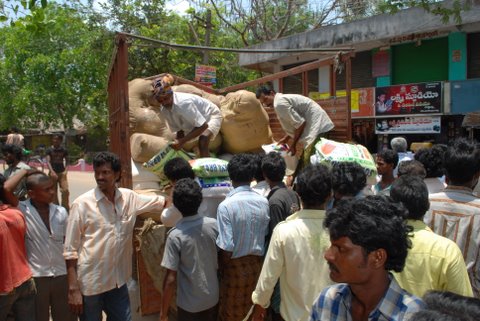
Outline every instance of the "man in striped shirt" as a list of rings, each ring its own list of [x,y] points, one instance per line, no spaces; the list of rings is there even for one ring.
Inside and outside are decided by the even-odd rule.
[[[219,205],[217,213],[218,235],[216,243],[220,250],[220,272],[221,276],[220,293],[219,320],[224,321],[232,321],[243,320],[252,304],[251,294],[255,288],[262,266],[262,258],[265,252],[265,238],[268,232],[269,216],[269,204],[267,199],[256,192],[249,187],[256,169],[255,161],[251,155],[245,154],[236,154],[228,164],[228,171],[234,190],[230,192],[225,200]]]
[[[107,314],[107,320],[124,321],[131,321],[130,303],[126,284],[131,277],[132,245],[132,233],[137,215],[146,212],[161,212],[165,204],[165,199],[160,196],[151,197],[138,194],[128,189],[117,188],[116,184],[120,178],[121,166],[118,156],[109,152],[100,152],[94,158],[93,163],[97,187],[80,196],[73,202],[68,220],[64,251],[64,255],[67,265],[67,273],[69,289],[68,296],[69,305],[73,312],[79,315],[82,321],[102,321],[102,310]]]

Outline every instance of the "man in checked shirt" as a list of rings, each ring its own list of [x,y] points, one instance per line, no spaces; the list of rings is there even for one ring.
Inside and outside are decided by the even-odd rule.
[[[68,286],[69,284],[68,301],[73,312],[79,315],[81,321],[102,321],[102,310],[106,313],[108,320],[119,321],[131,321],[130,303],[126,283],[131,278],[132,237],[135,220],[137,215],[147,212],[161,212],[165,205],[165,199],[160,196],[152,197],[138,194],[128,189],[117,188],[116,183],[120,180],[121,166],[118,156],[109,152],[100,152],[94,158],[93,163],[97,187],[80,196],[73,202],[68,219],[64,252],[67,268]]]

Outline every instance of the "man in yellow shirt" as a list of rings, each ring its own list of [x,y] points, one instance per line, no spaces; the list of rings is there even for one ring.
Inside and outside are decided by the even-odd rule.
[[[436,234],[423,222],[423,218],[429,207],[428,190],[426,185],[420,177],[409,175],[402,175],[392,185],[390,195],[394,201],[403,203],[408,210],[408,224],[414,228],[413,233],[410,237],[413,246],[409,251],[403,271],[394,273],[395,278],[401,287],[416,296],[421,297],[430,290],[448,291],[466,296],[473,296],[472,288],[469,279],[466,266],[461,252],[458,246],[451,240]]]

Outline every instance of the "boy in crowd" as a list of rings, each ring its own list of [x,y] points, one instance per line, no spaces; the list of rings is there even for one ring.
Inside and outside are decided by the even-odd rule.
[[[70,311],[67,300],[68,294],[68,286],[65,262],[63,256],[63,245],[68,214],[63,207],[53,204],[55,190],[53,180],[45,174],[38,172],[27,176],[26,183],[29,199],[20,203],[19,208],[25,216],[27,225],[26,244],[28,261],[34,277],[37,293],[35,300],[36,312],[36,321],[50,321],[50,307],[51,315],[53,321],[72,321],[78,318]]]
[[[173,193],[173,204],[181,213],[183,217],[169,233],[167,238],[162,265],[167,271],[164,283],[160,321],[168,321],[168,311],[175,287],[177,288],[178,321],[192,321],[196,320],[211,321],[216,321],[219,296],[219,286],[217,276],[218,266],[216,240],[218,233],[215,219],[199,216],[198,211],[202,198],[201,188],[192,178],[185,178],[177,181]]]

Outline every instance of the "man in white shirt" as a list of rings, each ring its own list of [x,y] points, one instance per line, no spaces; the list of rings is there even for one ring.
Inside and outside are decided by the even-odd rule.
[[[108,319],[114,320],[131,321],[130,303],[126,284],[132,276],[132,237],[136,216],[146,212],[161,212],[165,205],[165,199],[160,196],[147,196],[138,194],[128,189],[115,187],[121,175],[121,164],[117,155],[109,152],[100,152],[92,159],[97,187],[78,197],[73,203],[69,214],[63,255],[66,261],[69,290],[68,299],[70,307],[74,313],[79,314],[82,321],[102,321],[102,309],[106,314]]]
[[[154,80],[153,84],[154,88],[154,96],[162,106],[160,111],[165,118],[171,131],[176,133],[176,139],[171,146],[175,149],[181,149],[185,143],[198,137],[198,145],[200,157],[209,157],[209,143],[218,135],[223,119],[220,109],[214,104],[208,100],[193,94],[183,93],[174,93],[171,87],[174,82],[174,78],[168,74],[158,79]]]
[[[298,170],[310,163],[310,156],[313,152],[316,143],[322,135],[334,128],[334,124],[321,106],[311,99],[301,95],[276,93],[273,89],[263,86],[256,90],[256,96],[265,107],[273,107],[283,129],[288,134],[277,143],[281,144],[286,143],[291,137],[293,140],[289,147],[289,153],[295,155],[298,142],[303,143],[304,150],[301,157]]]
[[[252,295],[252,301],[255,305],[253,317],[253,321],[260,321],[265,319],[266,309],[270,304],[271,297],[276,283],[280,279],[280,292],[281,296],[280,309],[281,317],[287,321],[304,321],[308,320],[311,310],[312,303],[323,288],[331,284],[327,262],[322,258],[330,243],[328,232],[323,226],[325,217],[325,207],[331,196],[331,175],[329,169],[323,165],[313,165],[304,169],[297,178],[297,192],[303,204],[303,209],[279,223],[274,228],[270,243],[256,288]]]
[[[43,173],[34,173],[27,177],[26,183],[29,199],[19,203],[19,208],[24,215],[27,223],[26,244],[28,262],[31,268],[37,290],[37,294],[35,298],[36,316],[36,321],[50,321],[50,308],[52,321],[72,321],[78,318],[70,311],[67,300],[68,288],[65,263],[62,253],[68,214],[63,207],[53,204],[54,194],[54,183],[50,177]]]

